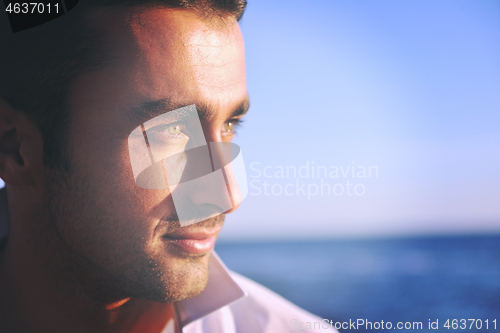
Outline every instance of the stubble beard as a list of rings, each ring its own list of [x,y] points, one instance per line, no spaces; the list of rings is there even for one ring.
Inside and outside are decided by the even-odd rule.
[[[203,291],[208,281],[208,255],[201,257],[169,258],[159,245],[153,251],[144,240],[129,233],[123,237],[115,237],[108,242],[102,236],[97,240],[93,238],[99,230],[92,230],[89,234],[82,233],[83,227],[91,220],[93,226],[97,225],[102,226],[102,231],[106,234],[121,222],[98,200],[100,192],[96,185],[87,178],[79,176],[77,171],[62,172],[53,170],[46,172],[44,218],[49,223],[47,228],[53,235],[54,242],[47,246],[51,255],[47,262],[53,272],[58,275],[74,288],[74,294],[80,290],[98,302],[112,301],[127,298],[135,298],[168,303],[194,297]]]

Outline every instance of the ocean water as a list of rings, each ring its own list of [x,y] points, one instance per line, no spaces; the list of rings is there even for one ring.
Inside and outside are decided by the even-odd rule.
[[[341,323],[361,319],[372,322],[372,326],[359,326],[357,331],[370,332],[390,331],[381,328],[380,321],[389,322],[394,326],[398,323],[421,322],[423,328],[410,331],[429,332],[461,331],[466,332],[500,332],[500,235],[483,235],[479,236],[452,236],[351,240],[288,242],[220,243],[216,245],[216,251],[229,268],[260,283],[305,309],[323,318]],[[429,329],[429,322],[434,323],[438,319],[438,329]],[[351,329],[340,329],[341,333],[355,330]],[[443,327],[448,319],[450,328]],[[379,322],[379,329],[375,328],[375,322]],[[457,326],[451,326],[456,318]]]

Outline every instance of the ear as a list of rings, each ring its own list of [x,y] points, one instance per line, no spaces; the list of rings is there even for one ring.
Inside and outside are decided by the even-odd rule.
[[[16,110],[0,97],[0,176],[6,184],[17,186],[33,186],[36,182],[37,177],[43,170],[43,146],[41,134],[24,113]]]

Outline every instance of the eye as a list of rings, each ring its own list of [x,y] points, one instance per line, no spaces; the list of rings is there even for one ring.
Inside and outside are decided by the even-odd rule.
[[[182,130],[180,125],[178,124],[170,124],[169,126],[168,124],[167,130],[169,134],[176,135],[180,134]]]
[[[222,125],[222,130],[223,134],[229,135],[234,134],[237,127],[241,125],[242,121],[241,119],[231,119],[227,121]]]
[[[180,140],[185,141],[189,140],[189,133],[186,126],[183,122],[175,122],[168,124],[160,124],[146,130],[146,134],[149,141],[153,141],[162,142],[162,144],[177,142]]]
[[[225,123],[224,124],[224,131],[230,132],[228,131],[233,131],[234,125],[234,123],[230,121]]]

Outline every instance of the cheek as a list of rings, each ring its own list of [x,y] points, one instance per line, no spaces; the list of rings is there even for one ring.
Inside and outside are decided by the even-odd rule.
[[[162,217],[169,215],[173,206],[169,194],[166,190],[148,190],[137,187],[133,178],[129,157],[127,150],[122,149],[113,154],[106,155],[97,153],[85,160],[79,160],[80,165],[75,165],[75,170],[64,191],[58,191],[63,198],[65,215],[59,221],[60,234],[75,251],[95,260],[99,261],[108,256],[117,256],[132,249],[141,250],[153,243],[148,242],[154,235],[155,228]]]
[[[104,184],[106,195],[108,199],[128,214],[136,218],[151,218],[155,220],[161,219],[173,206],[169,190],[165,189],[145,189],[136,185],[132,169],[132,165],[128,150],[128,145],[120,149],[120,153],[112,157],[105,168],[110,171],[102,178],[102,184]]]
[[[142,235],[146,237],[153,234],[156,225],[162,217],[170,214],[173,206],[170,194],[168,190],[145,189],[136,185],[131,168],[131,163],[127,152],[112,160],[107,168],[108,172],[100,176],[96,184],[100,189],[100,205],[107,213],[120,220],[122,230],[126,229]]]

